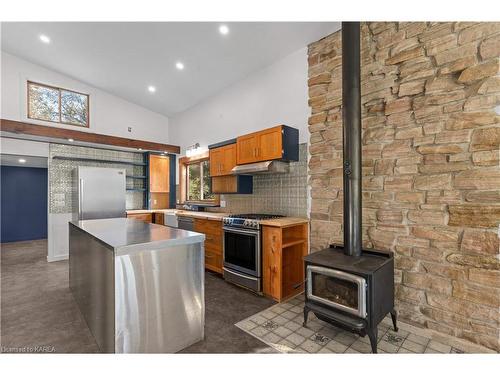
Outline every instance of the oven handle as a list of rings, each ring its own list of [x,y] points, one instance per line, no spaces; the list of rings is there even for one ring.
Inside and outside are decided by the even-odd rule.
[[[233,233],[246,234],[255,236],[259,236],[259,231],[251,231],[247,230],[237,229],[230,227],[225,227],[224,225],[223,229],[224,231]]]
[[[232,271],[225,267],[223,267],[223,269],[224,271],[239,277],[242,277],[254,281],[259,279],[255,277],[253,277],[247,276],[240,273],[235,273],[237,272]]]

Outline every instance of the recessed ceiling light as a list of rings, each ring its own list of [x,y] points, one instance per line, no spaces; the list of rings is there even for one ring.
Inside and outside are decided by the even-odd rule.
[[[48,44],[52,41],[51,40],[47,35],[41,34],[39,37],[39,38],[43,43]]]
[[[26,159],[21,158],[21,159],[18,160],[18,162],[22,164],[26,163]]]
[[[148,91],[151,93],[155,93],[156,91],[156,87],[151,85],[149,86],[148,87]]]
[[[178,70],[183,70],[184,68],[184,64],[181,62],[177,62],[176,65],[175,65]]]
[[[71,138],[68,138],[68,139],[69,142],[73,142],[75,140]]]
[[[220,34],[225,35],[227,35],[229,33],[229,29],[227,25],[221,25],[220,24],[219,29]]]
[[[143,148],[138,148],[139,151],[143,150],[141,149]]]

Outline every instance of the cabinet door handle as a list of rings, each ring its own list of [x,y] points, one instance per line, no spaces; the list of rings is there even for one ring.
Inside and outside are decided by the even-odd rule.
[[[208,259],[214,258],[214,255],[210,255],[207,253],[205,253],[205,258],[210,258]]]

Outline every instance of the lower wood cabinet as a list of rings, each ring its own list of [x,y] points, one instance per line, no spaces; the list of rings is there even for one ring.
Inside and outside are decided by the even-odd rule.
[[[127,213],[127,218],[129,218],[143,221],[147,223],[152,223],[153,219],[153,214],[151,213]]]
[[[165,225],[164,220],[164,213],[161,213],[157,212],[153,214],[153,221],[155,224],[164,225]]]
[[[223,234],[221,221],[204,219],[194,219],[194,231],[205,234],[205,268],[218,273],[222,273],[222,236]]]
[[[281,301],[299,293],[304,290],[304,266],[303,257],[308,253],[308,224],[304,223],[286,227],[262,226],[262,233],[263,259],[263,293],[277,301]]]

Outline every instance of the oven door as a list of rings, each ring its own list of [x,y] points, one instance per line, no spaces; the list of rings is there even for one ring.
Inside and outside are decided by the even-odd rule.
[[[223,257],[224,267],[250,275],[257,277],[261,277],[260,232],[260,231],[249,230],[229,227],[224,227],[223,250]]]
[[[328,268],[307,265],[307,299],[318,302],[357,316],[364,318],[367,316],[366,288],[367,284],[365,279],[359,276]]]

